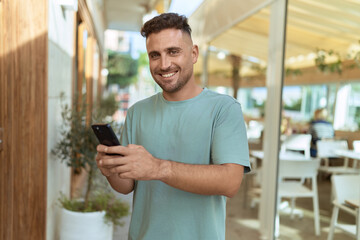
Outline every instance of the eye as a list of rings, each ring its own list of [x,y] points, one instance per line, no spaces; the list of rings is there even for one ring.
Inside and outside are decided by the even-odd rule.
[[[175,50],[171,50],[169,51],[170,55],[175,55],[179,53],[179,50],[173,49]]]
[[[153,53],[149,54],[149,56],[150,59],[155,59],[159,58],[160,54],[156,53]]]

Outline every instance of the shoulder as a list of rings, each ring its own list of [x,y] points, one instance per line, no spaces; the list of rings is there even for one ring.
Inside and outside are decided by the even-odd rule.
[[[235,105],[240,107],[240,103],[234,98],[231,96],[225,94],[221,94],[208,89],[204,89],[205,93],[205,97],[208,102],[210,102],[219,107],[224,108],[231,107],[229,106]]]
[[[133,104],[129,109],[131,112],[136,110],[139,109],[147,108],[152,105],[157,101],[159,97],[159,93],[156,94],[151,96],[147,98],[141,100]]]
[[[240,103],[236,99],[231,96],[214,92],[215,91],[207,90],[206,95],[204,98],[205,100],[203,105],[205,110],[206,109],[212,113],[216,122],[216,127],[227,121],[237,122],[239,121],[243,121],[243,114]]]

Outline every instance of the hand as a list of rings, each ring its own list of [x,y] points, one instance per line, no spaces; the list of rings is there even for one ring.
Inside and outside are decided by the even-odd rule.
[[[119,155],[107,155],[104,151],[100,150],[99,149],[100,144],[97,148],[98,152],[96,156],[96,161],[97,165],[101,172],[104,176],[109,177],[112,175],[115,175],[109,170],[115,166],[109,166],[111,165],[106,166],[102,166],[100,163],[100,161],[108,161],[104,159],[106,159],[118,157],[122,157]],[[100,149],[102,149],[101,146]]]
[[[127,179],[142,180],[151,180],[160,179],[161,177],[160,171],[162,163],[167,161],[158,159],[152,156],[143,146],[130,144],[127,147],[121,146],[108,147],[100,144],[97,148],[98,152],[97,160],[99,168],[105,176],[110,176],[116,174],[121,178]],[[106,153],[113,153],[120,154],[123,156],[112,156],[106,155]]]

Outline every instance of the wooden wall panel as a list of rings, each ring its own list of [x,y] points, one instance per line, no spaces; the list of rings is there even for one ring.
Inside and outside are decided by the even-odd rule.
[[[77,98],[76,104],[80,104],[76,106],[78,106],[78,110],[80,110],[82,99],[83,83],[85,78],[84,73],[85,56],[84,55],[85,53],[83,44],[84,40],[85,23],[80,23],[78,27],[77,49],[77,50],[77,80],[76,78],[77,90],[75,96],[77,95],[78,100]]]
[[[360,140],[360,131],[351,132],[349,131],[342,131],[339,130],[335,131],[335,136],[338,138],[342,139],[346,139],[348,142],[348,144],[349,148],[353,149],[353,144],[352,144],[354,140]]]
[[[98,61],[99,67],[98,76],[97,87],[96,104],[99,105],[102,97],[103,90],[102,81],[103,81],[102,70],[103,66],[101,65],[103,64],[102,59],[103,58],[101,53],[99,51],[99,63]]]
[[[76,72],[77,76],[75,80],[76,89],[74,94],[75,98],[73,103],[77,106],[77,110],[80,111],[80,109],[83,105],[83,95],[82,97],[83,89],[83,85],[86,84],[85,79],[85,55],[84,42],[86,39],[86,35],[83,33],[86,31],[85,24],[82,20],[80,16],[77,16],[78,19],[75,21],[80,22],[76,24],[77,30],[77,38],[76,59],[77,67]],[[86,180],[86,174],[83,170],[82,174],[76,173],[73,170],[71,173],[71,190],[70,194],[72,198],[76,198],[81,196],[81,192],[80,190],[84,184]]]
[[[48,4],[46,0],[30,0],[26,1],[16,0],[1,0],[0,53],[0,100],[0,127],[4,129],[4,139],[3,149],[0,153],[0,240],[32,239],[40,240],[46,238],[46,221],[47,137],[47,42]]]
[[[85,61],[86,66],[85,68],[86,88],[86,122],[89,126],[91,123],[92,112],[93,106],[93,94],[94,70],[93,65],[94,67],[94,49],[96,42],[94,38],[90,36],[87,40],[86,54]]]
[[[73,29],[73,47],[72,66],[72,100],[75,101],[76,99],[77,85],[77,81],[78,71],[77,73],[78,64],[77,60],[78,56],[77,47],[78,49],[78,27],[79,17],[77,12],[74,12],[73,15],[73,23],[74,25],[72,31]]]

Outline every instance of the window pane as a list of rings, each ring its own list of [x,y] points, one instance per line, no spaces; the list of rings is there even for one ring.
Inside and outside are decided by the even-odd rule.
[[[360,118],[360,83],[353,83],[342,85],[339,89],[337,93],[337,98],[335,110],[334,121],[334,126],[336,130],[355,131],[359,130]]]

